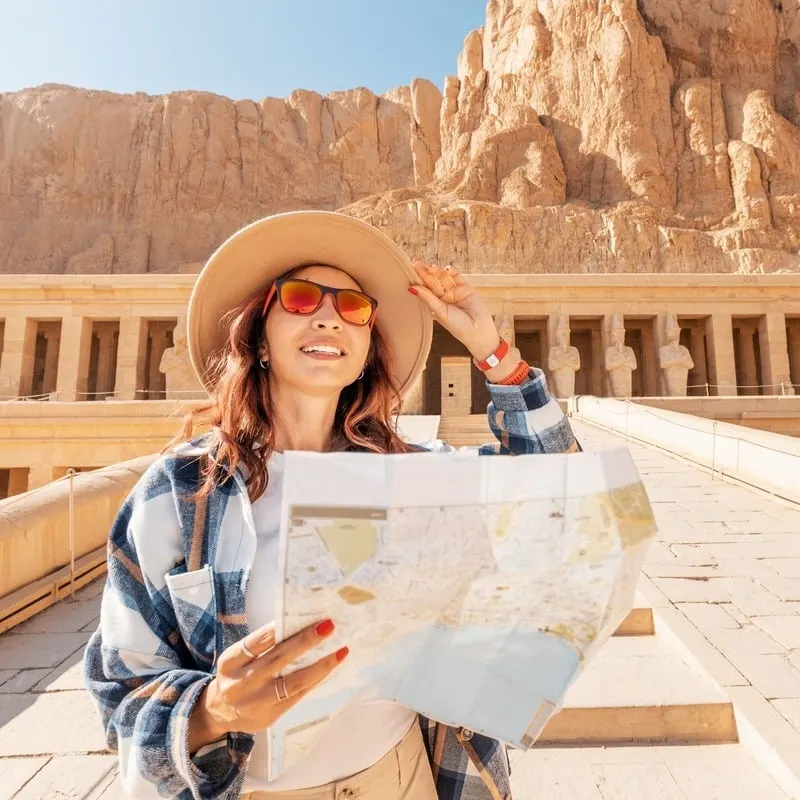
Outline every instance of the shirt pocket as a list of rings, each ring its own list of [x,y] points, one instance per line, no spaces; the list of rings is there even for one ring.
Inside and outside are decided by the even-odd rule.
[[[179,631],[189,653],[199,668],[210,671],[216,662],[217,652],[216,644],[218,623],[213,569],[207,565],[201,569],[187,572],[168,573],[165,578]]]

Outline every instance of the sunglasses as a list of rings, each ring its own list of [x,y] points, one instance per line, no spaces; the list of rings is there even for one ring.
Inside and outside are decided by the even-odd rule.
[[[358,326],[372,325],[377,308],[377,300],[359,291],[329,287],[311,281],[290,277],[276,280],[266,298],[262,312],[265,316],[273,298],[277,295],[279,303],[285,311],[292,314],[309,315],[317,311],[328,294],[332,295],[335,308],[341,319],[346,323]]]

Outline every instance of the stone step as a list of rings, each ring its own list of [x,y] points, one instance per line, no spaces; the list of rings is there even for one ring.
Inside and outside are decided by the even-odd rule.
[[[639,606],[637,601],[637,606],[632,609],[615,631],[615,636],[647,636],[656,634],[652,608],[649,607]]]
[[[510,754],[512,766],[512,790],[515,798],[546,798],[552,800],[641,800],[645,798],[668,800],[683,798],[710,800],[732,800],[736,798],[757,798],[761,800],[784,800],[792,796],[782,791],[764,768],[741,744],[727,744],[698,747],[672,746],[562,749],[558,748],[535,749],[524,753],[515,751]]]
[[[454,446],[472,446],[479,445],[492,440],[493,437],[488,424],[488,420],[486,414],[474,415],[442,416],[439,423],[438,438]]]
[[[701,675],[677,652],[655,636],[613,636],[567,693],[562,710],[548,722],[536,745],[570,745],[568,746],[639,744],[705,744],[738,742],[738,737],[732,704],[724,692]]]

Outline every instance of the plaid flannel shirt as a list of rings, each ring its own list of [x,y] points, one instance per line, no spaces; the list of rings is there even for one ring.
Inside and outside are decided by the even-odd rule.
[[[206,499],[195,501],[191,498],[199,482],[201,457],[209,451],[202,438],[161,457],[146,471],[120,509],[111,530],[108,545],[108,574],[102,600],[100,624],[87,645],[84,661],[85,681],[101,717],[108,747],[117,752],[124,789],[135,798],[228,799],[239,798],[254,740],[250,735],[231,732],[221,746],[202,748],[196,755],[188,752],[189,718],[196,699],[213,675],[216,656],[248,632],[246,610],[247,584],[256,544],[256,533],[248,523],[249,503],[244,477],[240,472]],[[511,797],[508,758],[503,744],[463,728],[450,728],[421,717],[420,721],[440,799],[449,800],[498,800]],[[526,454],[567,452],[579,449],[566,418],[548,392],[542,372],[535,369],[521,386],[490,386],[489,423],[497,441],[479,448],[481,454]],[[454,449],[440,441],[421,447],[439,453]]]

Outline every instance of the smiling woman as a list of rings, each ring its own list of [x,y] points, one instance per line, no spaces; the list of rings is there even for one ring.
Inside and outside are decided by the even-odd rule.
[[[266,304],[268,313],[276,295],[279,301],[276,313],[268,314],[262,360],[270,361],[270,366],[282,383],[302,381],[313,388],[334,381],[338,387],[352,383],[364,376],[371,336],[369,326],[377,303],[361,291],[360,286],[344,272],[331,267],[312,266],[292,272],[292,277],[279,280],[275,285],[277,291],[271,290]],[[306,358],[289,358],[297,351]],[[274,350],[274,358],[270,359],[270,350]],[[304,318],[314,315],[312,322]]]
[[[391,702],[354,702],[329,722],[307,757],[275,778],[269,774],[267,732],[274,722],[338,667],[349,651],[345,646],[302,669],[290,670],[299,657],[331,637],[336,621],[324,619],[279,644],[274,634],[279,589],[278,549],[284,452],[292,449],[386,453],[449,449],[441,442],[416,447],[403,441],[392,422],[402,397],[425,367],[435,319],[470,350],[493,396],[488,415],[497,443],[483,447],[481,453],[565,452],[577,447],[566,419],[547,391],[542,371],[529,367],[499,334],[489,310],[470,284],[457,271],[410,261],[385,235],[359,220],[329,212],[299,212],[266,218],[238,232],[213,254],[195,283],[187,319],[188,341],[193,365],[211,395],[210,403],[189,418],[182,438],[146,473],[123,506],[110,534],[108,579],[100,625],[86,649],[86,680],[101,712],[109,746],[119,752],[122,780],[131,796],[190,797],[313,800],[356,795],[377,800],[480,800],[511,796],[505,748],[494,740],[419,717],[413,710]],[[211,419],[211,434],[192,439],[192,425],[199,414]]]

